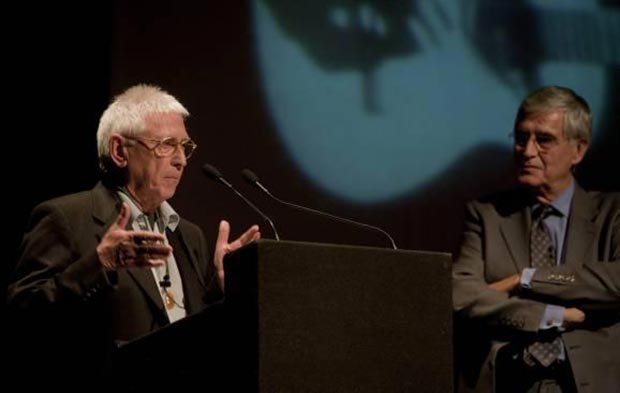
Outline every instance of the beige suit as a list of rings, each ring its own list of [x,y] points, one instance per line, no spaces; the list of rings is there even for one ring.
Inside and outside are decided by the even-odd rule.
[[[547,304],[581,308],[586,312],[586,324],[561,334],[579,393],[617,393],[620,388],[620,194],[587,193],[577,185],[573,198],[561,266],[537,269],[531,289],[512,296],[487,288],[488,284],[518,273],[529,266],[529,229],[531,225],[531,209],[524,191],[516,191],[502,194],[470,203],[467,208],[464,236],[461,248],[453,267],[453,300],[463,345],[459,348],[461,357],[459,366],[462,371],[460,382],[462,391],[494,392],[495,359],[498,351],[506,344],[525,345],[534,339]]]

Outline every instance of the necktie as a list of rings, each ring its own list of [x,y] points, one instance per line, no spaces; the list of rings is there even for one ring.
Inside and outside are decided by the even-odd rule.
[[[531,233],[530,250],[531,267],[536,268],[551,266],[555,266],[555,252],[549,231],[543,221],[548,216],[552,213],[553,208],[547,205],[542,205],[534,213]],[[528,346],[527,352],[533,359],[526,358],[526,362],[533,364],[532,360],[535,359],[542,367],[547,367],[555,361],[561,352],[562,341],[557,337],[551,341],[543,342],[535,342]]]
[[[551,214],[553,210],[552,206],[544,205],[535,210],[532,224],[530,249],[531,267],[536,268],[554,266],[555,264],[555,252],[550,234],[543,220]]]

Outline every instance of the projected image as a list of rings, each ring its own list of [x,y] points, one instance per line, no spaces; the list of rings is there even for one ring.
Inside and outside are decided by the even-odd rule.
[[[467,165],[480,146],[508,152],[513,118],[520,100],[527,92],[541,85],[556,84],[571,87],[590,102],[595,119],[600,119],[605,105],[609,68],[620,65],[620,18],[617,8],[601,6],[598,1],[582,0],[548,1],[434,1],[256,0],[253,8],[257,58],[267,105],[280,138],[300,170],[318,187],[333,195],[354,203],[384,202],[413,194],[422,187],[438,180],[456,165]]]

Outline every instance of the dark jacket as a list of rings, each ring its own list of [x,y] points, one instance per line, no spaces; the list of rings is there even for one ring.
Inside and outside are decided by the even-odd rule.
[[[118,344],[138,338],[169,324],[157,285],[150,269],[134,268],[105,273],[96,255],[96,247],[108,228],[117,218],[122,204],[116,193],[100,183],[91,190],[61,197],[40,204],[33,210],[30,222],[21,247],[21,256],[8,289],[7,300],[18,339],[13,347],[26,364],[15,366],[19,370],[26,370],[35,365],[56,375],[64,370],[71,373],[71,378],[100,375],[108,364],[109,358]],[[182,218],[177,229],[166,233],[174,254],[183,282],[185,306],[189,314],[195,313],[221,298],[222,294],[217,284],[215,270],[208,255],[206,242],[200,228]]]

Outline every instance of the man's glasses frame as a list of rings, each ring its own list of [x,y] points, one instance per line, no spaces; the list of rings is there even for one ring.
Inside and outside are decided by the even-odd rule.
[[[557,137],[549,133],[543,132],[529,132],[516,130],[508,135],[513,141],[514,145],[522,149],[525,149],[527,145],[532,138],[534,139],[534,143],[540,152],[541,151],[545,152],[552,149],[556,146],[560,144],[561,140]]]
[[[160,158],[172,156],[176,152],[178,147],[180,146],[181,150],[184,154],[186,159],[190,158],[197,147],[197,144],[190,139],[185,139],[180,141],[174,137],[166,137],[161,139],[133,136],[123,136],[125,139],[139,143],[148,150],[153,152],[156,157]],[[150,146],[145,141],[156,142],[155,146]]]

